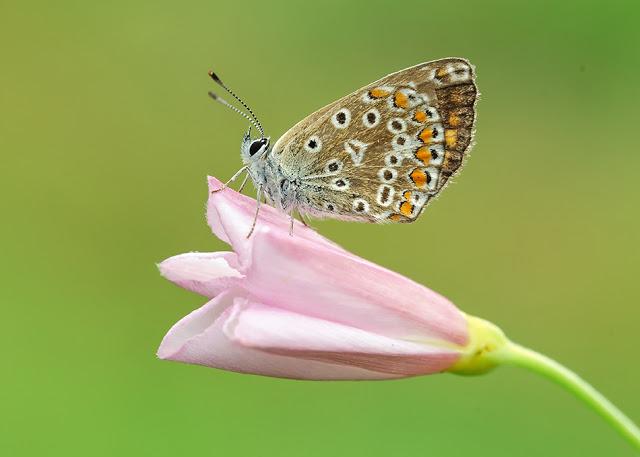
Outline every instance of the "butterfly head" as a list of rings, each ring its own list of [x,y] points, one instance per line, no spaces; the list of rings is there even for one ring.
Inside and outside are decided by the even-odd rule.
[[[250,128],[244,136],[241,147],[241,155],[244,163],[248,164],[265,156],[270,148],[270,137],[266,137],[262,136],[252,140],[250,133]]]

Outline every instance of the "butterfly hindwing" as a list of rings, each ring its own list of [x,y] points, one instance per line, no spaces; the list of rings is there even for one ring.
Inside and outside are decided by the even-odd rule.
[[[477,93],[472,65],[464,59],[451,58],[421,64],[390,75],[338,100],[304,119],[285,134],[274,146],[272,153],[282,169],[298,176],[302,184],[299,211],[315,215],[378,222],[410,222],[416,219],[430,200],[436,196],[460,167],[472,141]]]

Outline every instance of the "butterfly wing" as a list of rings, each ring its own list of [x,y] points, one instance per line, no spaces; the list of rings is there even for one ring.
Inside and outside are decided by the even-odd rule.
[[[312,215],[379,222],[413,222],[426,206],[445,186],[453,174],[459,170],[472,143],[477,95],[473,66],[465,59],[449,58],[422,64],[391,74],[336,101],[305,118],[281,137],[274,146],[272,154],[284,171],[301,181],[301,195],[298,210]]]

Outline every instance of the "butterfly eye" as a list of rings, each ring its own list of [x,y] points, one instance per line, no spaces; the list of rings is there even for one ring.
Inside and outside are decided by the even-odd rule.
[[[266,146],[268,145],[268,140],[265,138],[261,138],[261,139],[253,141],[251,145],[250,144],[249,152],[250,156],[253,156],[260,151]]]

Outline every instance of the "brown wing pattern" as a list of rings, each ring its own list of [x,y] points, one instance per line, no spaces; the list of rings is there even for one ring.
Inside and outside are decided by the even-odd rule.
[[[300,203],[300,210],[314,215],[380,222],[410,222],[416,219],[431,199],[440,192],[454,173],[460,168],[472,142],[477,94],[473,67],[465,59],[451,58],[418,65],[387,76],[337,101],[306,118],[284,135],[275,145],[273,151],[283,169],[298,176],[303,184],[304,198]]]

